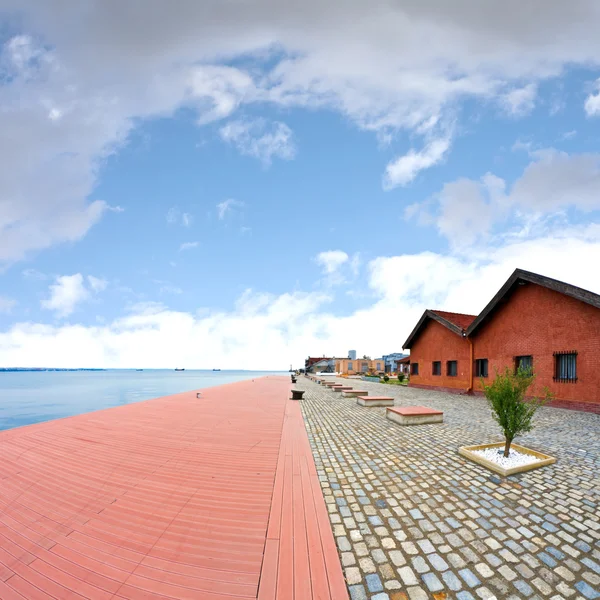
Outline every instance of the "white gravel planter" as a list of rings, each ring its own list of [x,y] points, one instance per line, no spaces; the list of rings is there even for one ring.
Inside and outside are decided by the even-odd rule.
[[[460,447],[458,453],[483,466],[504,476],[507,476],[527,471],[555,463],[556,458],[519,445],[512,443],[509,457],[505,458],[503,454],[505,442],[498,442],[498,443]]]

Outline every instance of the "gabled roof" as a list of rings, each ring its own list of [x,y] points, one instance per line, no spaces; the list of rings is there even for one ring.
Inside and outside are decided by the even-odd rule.
[[[494,312],[500,305],[508,299],[517,286],[529,283],[533,283],[571,297],[600,309],[600,295],[567,283],[520,269],[516,269],[508,280],[478,316],[472,322],[468,327],[467,334],[469,336],[477,330]]]
[[[471,323],[476,319],[476,315],[472,315],[459,313],[455,313],[444,311],[437,310],[433,310],[434,313],[459,327],[464,330],[468,328]]]
[[[471,322],[476,319],[476,315],[469,315],[457,313],[450,313],[445,311],[433,310],[427,309],[423,314],[421,318],[403,345],[403,349],[411,348],[412,344],[427,324],[429,320],[433,320],[439,323],[458,335],[463,337],[466,329]]]

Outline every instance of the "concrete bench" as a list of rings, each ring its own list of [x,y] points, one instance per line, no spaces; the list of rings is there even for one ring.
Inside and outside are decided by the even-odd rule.
[[[394,397],[376,396],[357,396],[357,403],[362,406],[368,407],[372,407],[393,406],[394,401]]]
[[[344,386],[340,384],[340,385],[332,387],[333,391],[340,392],[348,391],[352,390],[352,387],[348,386]]]
[[[292,391],[291,389],[292,395],[292,400],[302,400],[303,398],[304,391],[300,390],[297,390],[293,389]]]
[[[441,411],[421,406],[410,406],[408,407],[399,407],[387,408],[386,413],[386,418],[401,425],[415,425],[433,423],[439,423],[443,422],[443,412]]]
[[[364,390],[358,390],[350,388],[350,389],[346,390],[342,390],[342,393],[343,397],[353,397],[364,396],[368,396],[368,391]]]
[[[336,386],[342,384],[339,384],[334,381],[326,381],[325,384],[325,386],[330,387]]]

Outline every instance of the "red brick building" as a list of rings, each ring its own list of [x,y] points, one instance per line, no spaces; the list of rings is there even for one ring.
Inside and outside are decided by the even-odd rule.
[[[482,391],[482,381],[487,382],[505,367],[516,368],[520,365],[532,367],[536,376],[532,395],[540,394],[546,386],[553,394],[552,405],[600,412],[600,296],[572,285],[525,271],[517,269],[496,295],[478,316],[426,310],[403,346],[410,349],[411,372],[410,385],[417,387],[432,387],[466,393]]]

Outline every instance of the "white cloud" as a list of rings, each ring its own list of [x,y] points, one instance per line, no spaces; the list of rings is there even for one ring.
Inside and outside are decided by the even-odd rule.
[[[594,83],[595,92],[590,93],[587,97],[584,104],[584,108],[586,113],[588,117],[599,116],[600,114],[600,78]]]
[[[219,220],[224,220],[228,214],[232,213],[236,208],[241,208],[244,206],[244,202],[238,200],[232,199],[226,199],[216,205],[218,217]]]
[[[78,273],[77,274],[60,276],[56,278],[55,283],[49,286],[49,297],[41,301],[42,308],[53,311],[57,317],[62,318],[70,316],[80,304],[90,299],[93,295],[105,290],[108,284],[106,280],[87,275],[87,286],[86,279],[82,274]]]
[[[16,300],[5,296],[0,295],[0,314],[4,313],[5,314],[10,314],[12,310],[17,304]]]
[[[552,149],[529,151],[533,160],[508,190],[506,181],[488,172],[480,181],[463,178],[446,184],[438,195],[424,202],[410,205],[405,211],[405,218],[417,217],[421,224],[436,224],[441,234],[448,238],[454,247],[463,247],[485,239],[495,226],[514,216],[521,224],[521,232],[526,231],[528,226],[534,223],[542,223],[553,216],[560,217],[563,211],[572,208],[582,212],[600,211],[600,154],[569,154]]]
[[[221,139],[236,146],[241,153],[258,159],[267,166],[271,164],[273,157],[289,160],[295,157],[296,150],[291,129],[285,123],[277,122],[268,123],[265,119],[258,119],[253,121],[241,120],[230,121],[219,130]]]
[[[421,171],[429,168],[442,161],[445,157],[450,148],[450,137],[443,137],[431,141],[420,151],[416,151],[412,149],[406,154],[397,158],[387,165],[383,181],[384,189],[390,189],[400,186],[404,186],[412,182]]]
[[[55,284],[50,285],[50,297],[40,302],[43,308],[54,311],[58,317],[66,317],[72,314],[79,303],[88,299],[90,292],[86,287],[84,281],[84,277],[79,273],[69,276],[58,276]]]
[[[175,207],[171,207],[168,211],[166,216],[166,220],[169,225],[181,225],[184,227],[190,227],[193,222],[193,216],[189,213],[182,212],[179,208]]]
[[[600,225],[575,228],[559,228],[536,239],[512,241],[462,258],[430,252],[377,258],[369,263],[366,289],[374,299],[369,306],[343,317],[336,315],[335,296],[331,294],[294,292],[277,295],[248,290],[240,297],[233,310],[216,312],[204,311],[178,312],[156,302],[135,305],[128,314],[114,321],[87,327],[72,325],[53,326],[39,323],[18,323],[0,334],[0,364],[116,367],[145,366],[149,368],[184,366],[188,368],[212,368],[215,364],[250,369],[287,369],[290,363],[300,367],[307,354],[345,354],[347,348],[356,347],[360,353],[375,356],[385,351],[398,351],[425,308],[436,308],[469,313],[478,313],[515,269],[519,267],[563,280],[600,294],[600,271],[588,266],[600,262]],[[385,327],[374,327],[373,323],[386,323]]]
[[[104,279],[99,278],[92,276],[88,276],[87,278],[89,286],[93,292],[100,292],[105,290],[109,283]]]
[[[186,242],[181,244],[179,250],[182,251],[193,249],[198,247],[200,242],[196,241],[192,241],[194,242]]]
[[[535,101],[537,94],[537,86],[535,83],[531,83],[523,87],[513,89],[505,94],[500,99],[501,103],[507,113],[513,116],[523,116],[528,114],[535,108]]]
[[[419,2],[410,0],[403,3],[307,0],[294,9],[266,0],[237,5],[233,12],[228,5],[181,0],[174,5],[152,0],[144,13],[98,0],[89,0],[89,10],[74,12],[65,4],[3,0],[4,15],[19,25],[19,34],[7,40],[1,51],[4,84],[0,88],[0,159],[0,262],[20,260],[30,252],[81,238],[110,211],[106,203],[93,197],[104,160],[124,146],[133,128],[153,118],[167,118],[181,107],[194,111],[199,125],[234,116],[240,106],[321,108],[336,111],[357,126],[388,139],[402,129],[420,135],[465,99],[496,101],[512,89],[505,101],[517,111],[528,107],[536,84],[544,79],[560,76],[568,65],[598,66],[600,60],[599,17],[596,0],[574,0],[566,13],[562,2],[534,0],[536,19],[532,23],[530,2]],[[424,160],[415,150],[391,172],[390,185],[410,181]],[[288,151],[279,131],[275,152],[250,145],[250,152],[265,157]],[[593,93],[587,106],[593,114],[597,109]],[[435,163],[435,152],[423,164]]]
[[[348,254],[346,252],[339,250],[333,250],[329,251],[325,251],[320,253],[315,257],[315,261],[320,265],[325,274],[333,274],[343,265],[348,262],[349,258]]]

